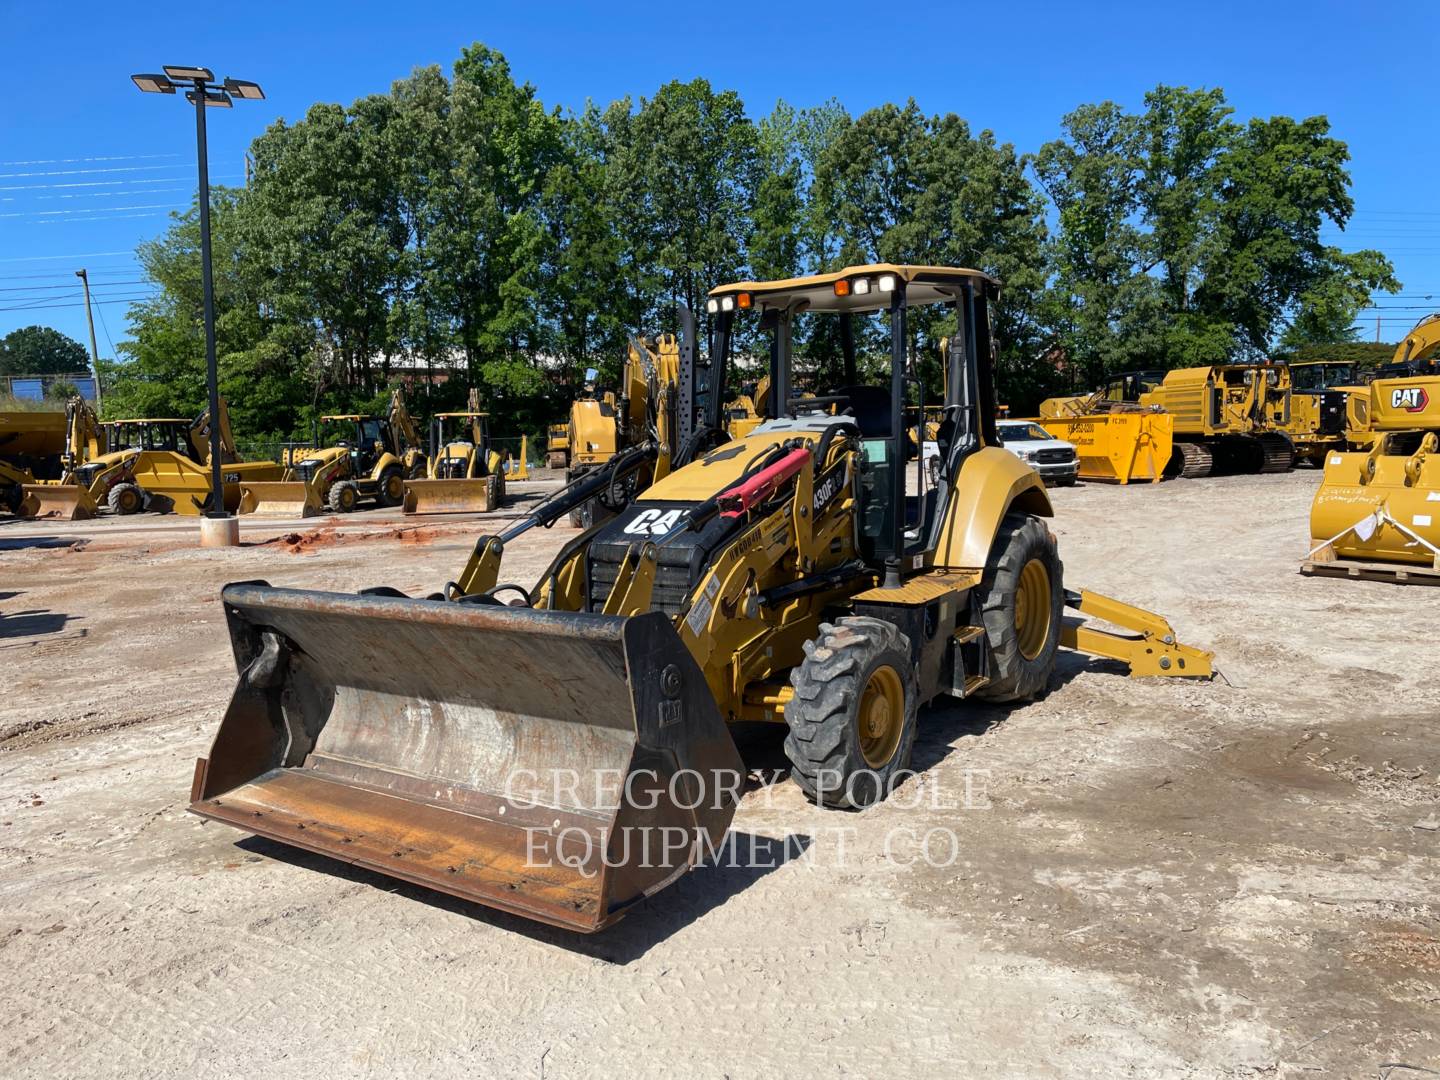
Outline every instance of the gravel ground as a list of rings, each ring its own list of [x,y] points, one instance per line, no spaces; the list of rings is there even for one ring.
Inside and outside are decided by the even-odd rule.
[[[199,821],[185,812],[194,758],[203,755],[235,678],[217,592],[231,579],[348,590],[381,583],[423,593],[454,577],[482,525],[472,518],[408,521],[378,513],[286,525],[247,522],[242,549],[200,552],[192,518],[0,525],[0,1010],[0,1073],[21,1078],[60,1075],[174,1077],[730,1075],[1049,1076],[1377,1076],[1388,1062],[1440,1070],[1440,767],[1433,730],[1440,700],[1429,643],[1438,597],[1433,590],[1298,576],[1315,472],[1128,487],[1083,486],[1054,493],[1067,580],[1165,613],[1185,641],[1215,650],[1224,681],[1126,680],[1113,664],[1065,653],[1047,698],[1014,710],[949,704],[923,712],[916,776],[887,803],[858,814],[816,811],[783,776],[750,792],[733,824],[743,864],[700,869],[600,936],[579,938]],[[511,545],[506,577],[533,578],[571,532],[559,526]],[[743,738],[747,763],[768,779],[784,760],[773,732]]]

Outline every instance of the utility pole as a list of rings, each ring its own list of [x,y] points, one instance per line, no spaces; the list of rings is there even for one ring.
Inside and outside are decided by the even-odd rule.
[[[1376,335],[1375,340],[1377,344],[1380,343],[1381,337],[1380,338],[1381,330],[1381,320],[1379,315],[1377,313],[1376,320]]]
[[[102,396],[100,374],[98,364],[98,350],[95,333],[87,270],[83,268],[75,272],[77,277],[82,280],[89,333],[92,372],[95,382],[95,398],[96,412],[100,413],[102,406]]]

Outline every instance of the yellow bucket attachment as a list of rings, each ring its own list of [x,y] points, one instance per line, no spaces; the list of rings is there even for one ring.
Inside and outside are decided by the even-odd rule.
[[[1350,568],[1345,562],[1406,564],[1440,571],[1440,453],[1424,448],[1408,455],[1382,453],[1380,444],[1368,452],[1327,453],[1322,482],[1312,503],[1310,521],[1313,563],[1305,567],[1313,572],[1347,573]]]
[[[1071,618],[1062,622],[1060,644],[1066,648],[1127,663],[1131,677],[1164,676],[1206,678],[1213,677],[1213,653],[1178,642],[1171,624],[1160,615],[1087,590],[1076,593],[1066,589],[1065,600],[1067,606],[1085,615],[1133,633],[1121,634],[1093,627]]]
[[[458,479],[430,479],[406,481],[403,508],[405,514],[419,514],[461,512],[486,512],[498,508],[500,501],[498,497],[499,487],[498,477],[493,476]]]
[[[21,517],[54,520],[92,520],[98,514],[98,507],[88,488],[80,485],[40,483],[23,485],[22,501],[19,513]]]
[[[308,484],[296,481],[242,482],[238,513],[274,517],[307,518],[324,514],[324,504],[319,494]]]
[[[1147,411],[1116,411],[1071,417],[1044,417],[1037,421],[1050,435],[1075,444],[1079,461],[1079,478],[1083,480],[1127,484],[1133,481],[1160,482],[1173,449],[1173,418],[1170,414]]]
[[[737,803],[744,768],[699,668],[662,612],[627,618],[368,594],[351,595],[272,588],[264,583],[230,584],[222,595],[240,679],[208,755],[197,764],[190,809],[198,815],[488,906],[582,932],[598,931],[721,846]]]

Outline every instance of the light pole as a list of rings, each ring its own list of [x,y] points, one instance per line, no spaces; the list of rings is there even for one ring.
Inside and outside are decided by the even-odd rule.
[[[206,517],[224,519],[228,517],[224,503],[220,410],[215,338],[206,123],[207,107],[231,108],[233,98],[260,100],[265,96],[257,83],[228,78],[217,84],[209,68],[166,65],[162,74],[135,74],[131,79],[142,92],[173,95],[180,86],[188,86],[185,97],[195,106],[198,165],[198,196],[201,238],[201,264],[208,389],[212,493]]]

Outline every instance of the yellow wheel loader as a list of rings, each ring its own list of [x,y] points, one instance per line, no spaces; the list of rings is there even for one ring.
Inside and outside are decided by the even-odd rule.
[[[98,423],[87,403],[76,397],[68,409],[69,434],[64,475],[58,484],[33,485],[25,490],[36,499],[35,516],[90,517],[102,506],[116,514],[125,515],[146,511],[197,516],[205,511],[212,498],[208,407],[195,418],[139,418]],[[236,452],[225,403],[221,401],[221,431],[223,496],[226,508],[234,511],[240,500],[241,483],[279,479],[284,470],[274,462],[244,462]]]
[[[245,484],[241,490],[239,513],[279,517],[312,517],[326,512],[351,513],[366,503],[391,508],[404,503],[406,478],[424,477],[428,468],[418,432],[404,404],[402,390],[394,389],[386,418],[347,414],[320,416],[312,435],[312,447],[291,449],[283,478],[276,482]]]
[[[989,311],[999,285],[975,270],[879,264],[786,281],[727,285],[715,290],[714,347],[703,370],[687,349],[681,363],[676,466],[609,520],[568,541],[532,588],[502,582],[503,550],[529,528],[552,524],[607,483],[654,468],[661,448],[651,440],[561,490],[503,533],[480,538],[459,579],[425,600],[382,587],[354,595],[232,584],[222,594],[241,679],[207,757],[197,763],[190,807],[197,815],[527,917],[590,933],[611,923],[722,845],[743,785],[744,766],[726,725],[757,720],[781,726],[794,780],[819,805],[858,808],[883,800],[908,774],[921,706],[941,696],[1017,702],[1045,693],[1062,643],[1126,660],[1134,673],[1209,676],[1210,654],[1178,643],[1165,620],[1092,594],[1067,592],[1047,495],[1035,472],[995,443]],[[957,317],[938,487],[904,462],[908,311],[943,304]],[[844,384],[807,400],[792,396],[791,327],[799,318],[888,321],[890,373],[884,385]],[[753,317],[771,340],[771,384],[777,415],[741,439],[725,439],[722,390],[739,319]],[[1136,632],[1118,636],[1061,619],[1067,603]]]
[[[1440,320],[1433,316],[1423,320],[1399,347],[1396,361],[1382,367],[1367,388],[1372,442],[1367,450],[1327,453],[1321,485],[1312,503],[1310,525],[1312,548],[1301,568],[1306,573],[1388,580],[1403,583],[1440,584],[1440,374],[1430,358],[1440,351]],[[1434,372],[1404,375],[1405,371]]]
[[[1294,445],[1283,430],[1289,421],[1290,395],[1289,371],[1284,365],[1268,363],[1227,364],[1159,372],[1129,372],[1118,376],[1105,388],[1106,401],[1133,402],[1143,407],[1157,408],[1172,416],[1173,453],[1167,468],[1172,475],[1202,477],[1218,473],[1268,473],[1288,471],[1294,464]]]
[[[437,413],[432,419],[427,478],[405,481],[403,509],[406,514],[446,512],[485,512],[502,507],[505,497],[505,464],[501,454],[493,447],[489,432],[487,413],[479,411],[477,391],[471,389],[466,411]]]

